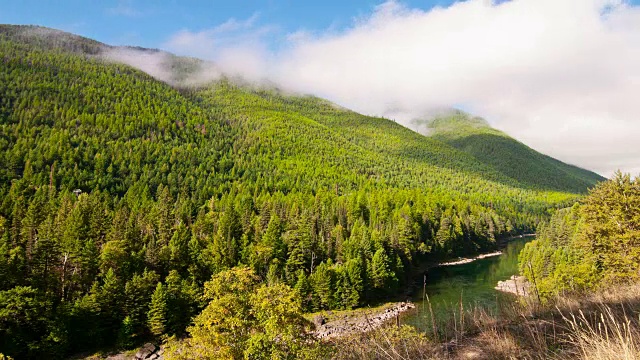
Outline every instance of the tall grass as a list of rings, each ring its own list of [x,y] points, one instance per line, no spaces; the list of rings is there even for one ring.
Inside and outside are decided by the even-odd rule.
[[[482,307],[463,308],[462,301],[457,305],[460,309],[452,309],[449,322],[424,321],[429,325],[427,331],[422,332],[408,326],[379,328],[368,333],[334,340],[335,359],[363,360],[368,359],[400,360],[411,359],[582,359],[587,360],[640,359],[640,284],[615,287],[589,294],[564,295],[542,305],[535,300],[510,302],[501,305],[497,314],[487,312]]]
[[[574,355],[579,358],[589,360],[640,359],[640,350],[639,343],[640,337],[637,320],[630,319],[626,314],[619,314],[610,307],[605,305],[599,314],[595,314],[590,320],[582,310],[564,318],[571,330],[567,334],[568,341],[572,346]]]

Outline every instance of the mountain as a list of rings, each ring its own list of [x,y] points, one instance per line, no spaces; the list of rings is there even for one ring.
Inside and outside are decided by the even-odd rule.
[[[585,188],[591,187],[606,179],[595,173],[557,160],[534,150],[504,133],[491,127],[486,120],[470,115],[458,110],[448,111],[444,112],[432,119],[426,121],[415,120],[413,124],[425,135],[448,144],[472,156],[483,163],[491,167],[501,174],[533,188],[541,188],[575,192],[583,192]]]
[[[517,177],[496,164],[435,136],[425,137],[390,120],[362,115],[315,97],[286,94],[273,86],[249,84],[220,74],[214,65],[153,50],[113,47],[78,36],[44,28],[0,25],[0,292],[0,352],[19,358],[51,358],[103,346],[134,344],[162,334],[181,336],[203,305],[204,285],[214,275],[235,267],[248,267],[265,284],[282,284],[294,288],[305,311],[351,308],[368,304],[398,293],[410,280],[411,270],[422,262],[494,249],[498,239],[533,229],[557,209],[575,203],[591,184],[557,169],[558,183],[550,187],[542,177],[553,171],[539,166],[536,156],[527,171],[531,178]],[[155,66],[149,74],[131,66],[135,57]]]

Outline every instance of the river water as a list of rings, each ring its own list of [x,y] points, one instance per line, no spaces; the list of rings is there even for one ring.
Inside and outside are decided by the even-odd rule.
[[[426,282],[426,292],[429,301],[424,297],[422,286],[413,299],[416,306],[415,310],[405,314],[402,319],[403,323],[412,325],[424,330],[428,329],[432,326],[431,315],[433,311],[436,323],[451,322],[455,316],[459,318],[459,310],[461,306],[467,311],[479,306],[491,314],[499,310],[500,305],[512,300],[514,295],[505,294],[494,289],[498,281],[507,280],[513,275],[518,273],[518,255],[526,243],[534,239],[534,237],[524,237],[510,242],[501,255],[477,260],[469,263],[457,265],[436,267],[429,270]],[[429,302],[432,306],[429,311]]]

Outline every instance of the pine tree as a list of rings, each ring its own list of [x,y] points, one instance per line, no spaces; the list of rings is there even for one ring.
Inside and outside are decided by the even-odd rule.
[[[170,265],[172,269],[184,271],[188,268],[189,262],[189,251],[188,246],[190,234],[188,228],[184,224],[180,224],[169,241]]]
[[[134,275],[132,279],[126,283],[125,290],[125,311],[132,327],[136,334],[142,334],[146,331],[147,316],[151,299],[155,286],[158,283],[159,277],[154,271],[145,271],[142,275],[138,274]]]
[[[227,269],[232,267],[237,263],[239,251],[238,245],[242,234],[242,230],[239,218],[235,209],[230,205],[224,212],[218,224],[218,230],[213,239],[212,247],[212,251],[214,258],[215,265],[218,270]]]
[[[166,323],[166,333],[179,335],[183,334],[192,317],[195,313],[197,306],[197,300],[200,295],[201,290],[194,286],[194,284],[182,279],[177,271],[172,270],[166,278],[167,308],[172,310],[167,314]]]
[[[123,291],[120,281],[113,270],[109,269],[107,273],[104,277],[103,283],[95,293],[95,300],[99,306],[103,335],[108,342],[115,339],[122,321],[123,307]]]
[[[364,291],[364,281],[363,277],[364,271],[364,267],[361,259],[353,259],[345,264],[345,275],[348,279],[349,287],[349,293],[347,297],[347,302],[345,305],[348,307],[355,307],[359,305],[362,299]]]
[[[128,316],[126,316],[123,321],[119,332],[117,341],[119,345],[126,348],[130,347],[134,344],[136,337],[136,333],[134,321]]]
[[[151,298],[150,308],[148,314],[148,320],[147,322],[150,332],[156,336],[159,336],[165,333],[167,322],[167,293],[165,288],[162,283],[158,283],[154,292]]]
[[[308,279],[304,271],[300,270],[298,274],[297,282],[294,287],[294,289],[297,293],[302,302],[302,306],[306,311],[310,311],[312,306],[312,289]]]
[[[381,248],[376,252],[371,261],[371,270],[369,276],[375,289],[384,290],[388,290],[391,284],[395,277],[395,274],[391,271],[389,258],[384,249]]]
[[[334,290],[335,285],[334,272],[332,268],[332,264],[324,262],[317,266],[313,273],[308,277],[312,287],[314,296],[314,306],[316,310],[331,308],[334,304]]]

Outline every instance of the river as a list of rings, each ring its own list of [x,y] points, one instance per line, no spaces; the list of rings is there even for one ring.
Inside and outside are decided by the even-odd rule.
[[[405,314],[402,319],[403,323],[412,325],[424,330],[429,329],[432,325],[430,314],[433,310],[436,323],[452,322],[454,314],[458,318],[461,301],[465,310],[469,310],[475,307],[480,307],[491,313],[495,313],[500,308],[500,304],[511,300],[513,295],[505,294],[494,289],[498,281],[507,280],[513,275],[518,273],[518,255],[526,243],[534,239],[534,237],[524,237],[510,242],[499,256],[484,258],[465,264],[435,267],[429,270],[426,285],[426,292],[429,302],[423,297],[423,291],[421,287],[413,300],[416,306],[415,310]],[[428,309],[430,301],[432,311]]]

